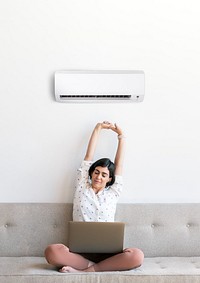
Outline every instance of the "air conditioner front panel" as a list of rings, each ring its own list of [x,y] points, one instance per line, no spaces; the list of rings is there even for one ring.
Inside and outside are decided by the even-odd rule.
[[[144,72],[140,71],[60,71],[55,73],[55,96],[57,101],[62,102],[110,102],[108,101],[115,102],[121,101],[127,102],[142,101],[144,97]]]

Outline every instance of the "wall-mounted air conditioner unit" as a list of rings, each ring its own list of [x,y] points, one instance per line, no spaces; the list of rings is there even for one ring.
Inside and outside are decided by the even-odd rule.
[[[68,71],[59,71],[55,72],[55,95],[56,101],[61,102],[94,102],[92,103],[101,102],[139,102],[143,101],[144,97],[144,71],[135,71],[125,70],[121,71],[95,70],[88,70],[84,71],[76,70],[70,70]]]

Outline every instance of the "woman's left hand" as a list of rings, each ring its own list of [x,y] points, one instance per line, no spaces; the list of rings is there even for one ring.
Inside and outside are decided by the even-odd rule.
[[[112,124],[111,123],[110,129],[117,133],[118,135],[122,135],[123,133],[122,129],[115,123],[114,125]]]

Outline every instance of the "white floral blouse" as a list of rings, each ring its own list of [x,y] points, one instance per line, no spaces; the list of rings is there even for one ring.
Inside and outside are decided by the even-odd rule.
[[[88,173],[90,166],[92,165],[92,161],[83,161],[78,171],[76,189],[74,197],[73,206],[73,221],[83,221],[106,222],[114,222],[114,220],[116,209],[116,205],[122,190],[122,176],[115,175],[115,183],[111,186],[107,187],[103,190],[96,194],[92,188]]]

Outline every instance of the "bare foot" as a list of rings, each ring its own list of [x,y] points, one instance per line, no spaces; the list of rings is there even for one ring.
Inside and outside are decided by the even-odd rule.
[[[80,270],[73,268],[70,266],[63,266],[59,271],[59,272],[64,273],[72,273],[87,272],[95,272],[95,270],[92,264],[91,266],[84,270]]]
[[[80,270],[75,269],[70,266],[63,266],[59,271],[59,272],[64,273],[72,273],[83,272]]]

